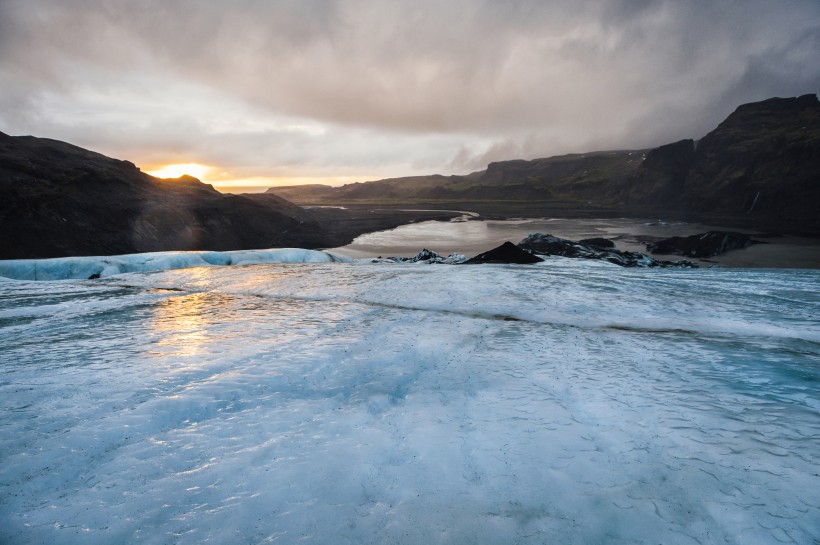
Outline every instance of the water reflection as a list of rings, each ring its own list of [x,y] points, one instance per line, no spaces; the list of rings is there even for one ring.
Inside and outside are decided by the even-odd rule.
[[[572,240],[601,237],[613,240],[619,250],[646,253],[646,240],[678,236],[686,236],[726,228],[702,224],[621,218],[532,218],[512,220],[429,221],[400,226],[394,229],[366,234],[358,237],[350,244],[331,251],[354,258],[385,256],[413,256],[424,247],[442,254],[461,253],[470,257],[509,241],[516,243],[531,233],[545,233]],[[765,240],[766,244],[757,244],[743,250],[711,258],[703,263],[708,266],[716,264],[733,267],[819,268],[820,264],[817,240],[797,237],[785,237]]]

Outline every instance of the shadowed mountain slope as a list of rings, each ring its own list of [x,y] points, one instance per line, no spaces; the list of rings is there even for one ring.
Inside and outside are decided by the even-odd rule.
[[[162,180],[143,173],[133,163],[114,159],[59,141],[27,136],[13,137],[0,133],[0,259],[54,257],[74,255],[104,255],[167,250],[219,250],[265,248],[280,246],[316,247],[322,243],[323,230],[303,209],[281,198],[271,195],[255,199],[234,195],[224,195],[194,178],[185,176],[174,180]]]
[[[622,183],[637,170],[643,159],[643,151],[606,151],[583,154],[573,154],[529,161],[513,160],[490,163],[486,170],[463,176],[448,176],[436,175],[396,178],[333,187],[322,185],[289,186],[272,188],[267,191],[303,205],[344,204],[376,204],[451,203],[485,201],[576,201],[581,203],[602,197],[601,188],[613,182]]]
[[[169,250],[226,250],[295,246],[307,248],[330,247],[347,243],[359,233],[393,227],[411,220],[447,218],[446,213],[400,211],[401,206],[427,204],[445,208],[491,209],[496,215],[570,214],[667,217],[772,230],[820,234],[820,104],[814,94],[794,98],[776,98],[741,106],[701,141],[684,140],[650,150],[612,151],[568,155],[528,161],[514,160],[491,163],[486,170],[463,176],[424,176],[391,179],[333,187],[317,185],[274,188],[263,194],[225,195],[191,177],[165,181],[145,174],[130,162],[117,160],[59,141],[28,136],[11,137],[0,132],[0,259],[117,254]],[[385,204],[385,210],[305,210],[289,201],[306,205]]]
[[[430,176],[391,179],[346,185],[336,188],[325,186],[293,186],[268,190],[299,204],[348,204],[363,203],[448,204],[494,202],[544,204],[544,209],[594,206],[599,209],[632,216],[661,214],[682,219],[743,224],[763,228],[820,233],[820,105],[815,94],[795,98],[776,98],[741,106],[714,130],[699,141],[683,140],[650,150],[614,151],[576,154],[532,160],[514,160],[491,163],[486,170],[463,176]]]
[[[657,205],[675,208],[694,217],[743,217],[769,225],[785,225],[820,233],[820,104],[814,94],[796,98],[776,98],[741,106],[714,130],[695,144],[692,140],[686,140],[650,151],[627,191],[627,200],[634,205]]]

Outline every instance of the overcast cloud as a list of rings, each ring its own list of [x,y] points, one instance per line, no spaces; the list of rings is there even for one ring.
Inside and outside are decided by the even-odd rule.
[[[700,138],[742,102],[817,92],[820,87],[820,3],[815,0],[712,0],[404,1],[281,0],[275,1],[144,0],[137,2],[102,0],[0,0],[0,132],[59,138],[146,166],[185,161],[217,165],[225,178],[264,176],[363,176],[372,178],[423,173],[461,173],[481,169],[491,160],[538,157],[597,149],[650,147],[683,138]]]

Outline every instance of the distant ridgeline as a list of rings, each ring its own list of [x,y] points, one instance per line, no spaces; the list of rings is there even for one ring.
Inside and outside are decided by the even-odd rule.
[[[685,140],[650,150],[594,152],[527,161],[519,160],[491,163],[486,170],[463,176],[426,176],[350,184],[337,188],[318,185],[277,188],[260,195],[224,195],[191,176],[167,181],[145,174],[130,162],[117,160],[63,142],[28,136],[11,137],[0,132],[0,259],[124,254],[176,250],[233,250],[280,247],[319,248],[345,243],[339,226],[295,205],[408,204],[490,206],[501,215],[517,215],[521,204],[538,205],[556,215],[614,213],[634,217],[663,217],[711,221],[717,225],[743,223],[758,229],[820,233],[820,104],[814,94],[795,98],[777,98],[741,106],[701,141]]]
[[[661,215],[683,219],[744,224],[761,228],[820,233],[820,107],[816,95],[805,95],[798,98],[775,98],[741,106],[714,130],[697,142],[684,140],[650,150],[612,151],[567,155],[529,161],[517,160],[491,163],[486,170],[463,176],[423,176],[350,184],[336,188],[319,185],[272,188],[270,192],[301,205],[439,203],[543,203],[545,208],[593,208],[631,215]]]

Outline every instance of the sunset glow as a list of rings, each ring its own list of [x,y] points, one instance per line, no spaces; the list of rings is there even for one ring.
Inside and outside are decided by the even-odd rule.
[[[166,165],[156,169],[145,171],[151,175],[160,178],[177,178],[184,175],[192,176],[203,181],[212,167],[195,163],[185,163],[183,164],[174,164]]]
[[[217,187],[263,187],[255,182],[228,186],[225,181],[267,176],[300,178],[346,176],[386,178],[434,174],[463,175],[485,169],[490,162],[613,149],[639,149],[706,135],[738,105],[777,96],[790,97],[817,92],[820,84],[820,55],[816,55],[820,8],[818,0],[723,2],[516,0],[500,3],[469,0],[447,3],[401,0],[390,2],[202,2],[0,0],[0,132],[48,137],[135,163],[154,175],[172,178],[187,173]],[[165,163],[200,162],[214,169],[206,173]]]
[[[0,545],[492,544],[820,545],[820,0],[131,0],[0,0]]]
[[[145,167],[143,172],[159,178],[172,179],[185,175],[192,176],[207,184],[212,184],[218,191],[229,193],[262,192],[271,187],[311,184],[321,184],[335,186],[339,186],[350,183],[376,180],[386,176],[375,174],[360,176],[293,176],[283,175],[243,177],[232,172],[223,170],[218,166],[195,163],[179,163],[152,167]]]
[[[378,174],[368,176],[260,176],[244,178],[213,177],[207,181],[222,193],[231,193],[262,192],[271,187],[276,187],[313,184],[319,184],[333,186],[339,186],[351,183],[371,181],[379,179]]]

